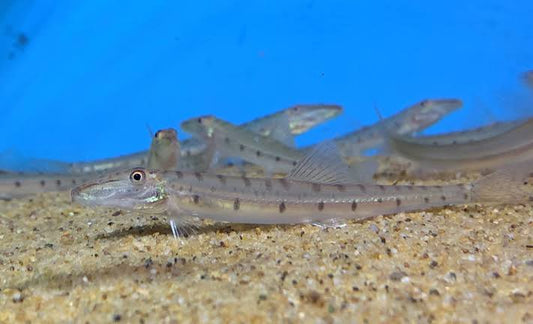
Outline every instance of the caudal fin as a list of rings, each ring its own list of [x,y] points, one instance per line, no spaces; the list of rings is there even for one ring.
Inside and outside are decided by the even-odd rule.
[[[503,168],[480,179],[474,182],[472,192],[474,202],[493,203],[533,203],[533,160],[528,162],[517,164]]]

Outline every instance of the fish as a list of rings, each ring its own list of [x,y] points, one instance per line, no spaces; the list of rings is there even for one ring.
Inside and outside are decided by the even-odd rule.
[[[102,170],[97,169],[90,172],[85,172],[77,174],[30,173],[0,171],[0,199],[4,200],[9,199],[23,197],[28,195],[46,192],[52,192],[67,191],[80,184],[88,181],[97,177],[102,176]],[[172,129],[165,129],[157,132],[153,138],[149,154],[148,164],[152,169],[165,170],[175,170],[178,156],[179,156],[179,144],[176,130]],[[125,168],[130,168],[134,166],[129,166]]]
[[[364,155],[366,150],[382,147],[386,142],[387,135],[390,133],[400,135],[412,134],[420,131],[434,124],[448,114],[462,107],[462,101],[458,99],[425,99],[405,109],[399,113],[388,118],[383,119],[373,125],[366,127],[333,139],[340,151],[341,155],[347,157],[360,156]]]
[[[332,104],[303,104],[294,106],[265,116],[237,126],[265,137],[271,137],[288,146],[294,146],[293,136],[301,134],[308,131],[316,126],[341,114],[343,110],[341,106]],[[202,154],[207,147],[206,143],[197,138],[193,137],[182,142],[182,157],[185,159],[190,159],[194,156]],[[188,121],[186,121],[181,124],[182,129],[186,130]],[[195,120],[197,118],[192,118],[188,120]],[[182,163],[187,164],[188,160]]]
[[[199,172],[161,171],[138,168],[109,175],[77,187],[71,191],[72,202],[90,207],[118,208],[149,214],[159,213],[169,215],[173,235],[178,236],[180,224],[185,224],[188,216],[222,222],[256,224],[334,224],[347,219],[362,220],[376,216],[423,210],[430,208],[474,203],[507,204],[533,201],[533,165],[531,161],[511,168],[500,170],[471,183],[437,186],[353,184],[349,182],[348,173],[341,159],[336,157],[328,146],[315,149],[299,162],[287,177],[278,179],[225,176]]]
[[[299,135],[326,121],[338,116],[343,110],[341,106],[332,104],[303,104],[290,107],[243,124],[241,126],[261,135],[275,138],[288,144],[294,141],[292,135]],[[84,162],[76,162],[72,163],[39,159],[29,159],[29,164],[33,169],[16,170],[21,171],[75,174],[80,174],[118,170],[137,166],[148,167],[149,151],[141,151],[117,157]],[[189,138],[180,142],[180,157],[177,168],[185,170],[205,170],[210,166],[212,153],[206,143],[196,138]],[[20,165],[21,161],[28,161],[18,157],[15,162],[8,165]],[[0,160],[5,160],[9,156],[2,156]],[[284,128],[279,125],[286,125]]]
[[[508,164],[526,161],[533,158],[533,118],[519,122],[509,129],[496,135],[475,140],[466,141],[434,143],[423,138],[404,137],[391,135],[388,140],[389,149],[401,156],[415,163],[415,173],[421,175],[436,172],[493,171]]]
[[[189,133],[202,139],[207,143],[212,143],[217,151],[226,157],[238,157],[244,160],[262,167],[269,173],[275,172],[288,173],[298,162],[303,157],[303,153],[294,148],[287,146],[273,138],[263,136],[253,132],[243,127],[239,127],[228,122],[211,115],[193,118],[182,122],[181,128]]]
[[[460,144],[469,143],[489,138],[506,132],[514,128],[523,123],[523,120],[514,120],[512,121],[496,122],[480,127],[459,131],[433,135],[415,136],[411,137],[407,136],[403,137],[403,139],[420,144],[426,144],[436,146],[455,144]]]
[[[179,161],[181,155],[180,152],[180,145],[176,130],[172,128],[157,131],[154,136],[148,155],[147,167],[151,169],[162,170],[177,170]]]

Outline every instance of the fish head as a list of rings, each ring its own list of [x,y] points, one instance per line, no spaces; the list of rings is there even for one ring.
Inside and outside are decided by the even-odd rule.
[[[286,110],[286,114],[288,118],[289,126],[291,133],[297,135],[303,133],[321,123],[337,116],[342,112],[342,107],[338,105],[332,105],[320,104],[318,105],[296,105]]]
[[[458,99],[425,99],[406,111],[407,115],[407,122],[395,125],[395,132],[398,134],[408,134],[422,130],[436,123],[446,115],[462,107],[462,101]]]
[[[132,210],[138,210],[147,209],[154,211],[163,207],[167,199],[164,182],[159,176],[157,171],[152,171],[141,168],[124,171],[120,171],[84,184],[74,188],[71,192],[72,201],[87,206],[98,206],[122,208]]]
[[[169,128],[167,129],[158,130],[155,134],[154,137],[154,141],[163,142],[163,141],[168,142],[176,142],[178,141],[177,136],[177,132],[174,128]]]
[[[190,119],[185,121],[181,123],[181,128],[187,132],[193,135],[205,137],[212,137],[214,129],[215,116],[207,115],[206,116],[202,116]]]

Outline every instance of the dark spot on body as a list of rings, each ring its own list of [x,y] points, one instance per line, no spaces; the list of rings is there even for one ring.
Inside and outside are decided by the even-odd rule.
[[[360,184],[358,186],[361,191],[361,192],[366,193],[366,187],[364,185]]]
[[[385,191],[385,187],[382,185],[378,185],[379,189],[383,192]]]
[[[286,206],[284,202],[281,202],[279,205],[279,212],[282,213],[286,210]]]
[[[425,203],[429,203],[429,198],[427,197],[425,197],[424,200]]]
[[[239,147],[240,151],[244,151],[245,147],[243,144],[240,144]]]
[[[318,203],[317,207],[319,211],[322,211],[324,209],[325,205],[323,201],[322,201]]]
[[[219,180],[221,184],[225,185],[226,183],[226,179],[224,175],[218,175],[216,176],[218,180]]]
[[[278,156],[275,157],[276,162],[278,162],[282,159]]]
[[[201,173],[197,172],[195,172],[194,175],[198,181],[202,181],[203,179],[203,175]]]
[[[442,194],[441,199],[442,201],[446,201],[446,197],[443,195]]]
[[[193,195],[193,200],[194,204],[198,204],[199,203],[199,199],[200,199],[199,195]]]
[[[292,164],[294,166],[298,165],[297,164],[297,161],[293,161]]]
[[[256,156],[259,157],[261,156],[261,151],[257,150],[259,151],[256,151]]]
[[[226,144],[229,144],[230,143],[230,139],[227,137],[226,136],[224,140]]]
[[[396,200],[396,206],[400,206],[401,204],[401,200],[402,199],[398,198]]]
[[[464,200],[468,200],[469,199],[469,195],[465,193],[464,196]]]
[[[249,187],[251,186],[251,182],[247,177],[243,176],[242,179],[244,183],[245,187]]]
[[[46,183],[45,180],[41,180],[40,183],[41,186],[44,187]]]
[[[176,174],[176,175],[178,179],[182,179],[183,177],[183,173],[181,171],[177,171]]]
[[[74,186],[76,184],[76,180],[75,179],[71,179],[73,180],[71,181]]]
[[[377,201],[378,203],[382,203],[383,201],[383,199],[382,198],[378,198]]]
[[[351,205],[351,210],[354,211],[357,209],[357,202],[354,200]]]
[[[59,186],[61,185],[61,180],[57,179],[56,181],[56,185]]]
[[[17,187],[21,187],[21,182],[19,181],[17,181],[13,184]]]
[[[240,202],[239,198],[235,198],[233,205],[233,209],[236,211],[240,209]]]
[[[338,184],[335,186],[339,192],[344,192],[346,190],[345,186],[341,184]]]

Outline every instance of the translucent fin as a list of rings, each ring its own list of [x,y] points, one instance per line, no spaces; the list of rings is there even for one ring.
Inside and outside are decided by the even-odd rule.
[[[358,179],[353,174],[341,158],[336,145],[332,142],[324,142],[317,145],[303,158],[297,164],[287,177],[287,179],[301,181],[328,184],[343,184],[358,183]]]
[[[168,203],[168,208],[167,210],[169,218],[169,222],[174,238],[177,239],[181,237],[187,237],[192,234],[196,233],[202,222],[196,217],[188,216],[183,214],[180,209],[177,203],[171,198],[169,198]]]

